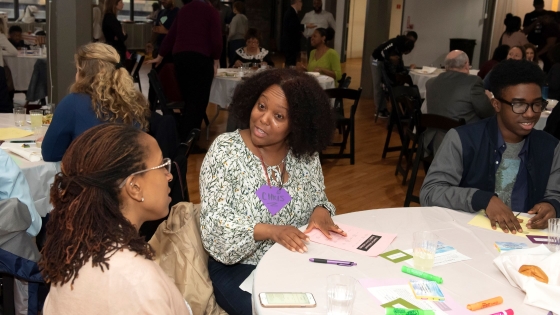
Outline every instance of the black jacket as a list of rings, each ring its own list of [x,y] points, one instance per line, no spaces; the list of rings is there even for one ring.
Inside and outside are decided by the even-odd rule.
[[[300,21],[295,9],[290,6],[284,15],[283,20],[281,44],[282,51],[287,52],[297,52],[301,51],[300,42],[304,29],[304,25]]]
[[[125,43],[127,36],[123,32],[121,23],[118,20],[115,14],[105,14],[103,19],[102,26],[102,30],[107,44],[115,48],[121,57],[121,64],[126,58],[126,51],[127,49]]]

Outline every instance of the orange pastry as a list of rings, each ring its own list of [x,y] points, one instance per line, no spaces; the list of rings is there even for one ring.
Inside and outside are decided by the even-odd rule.
[[[538,281],[548,284],[548,277],[546,274],[540,267],[532,265],[522,265],[519,269],[519,273],[520,273],[529,277],[533,277]]]

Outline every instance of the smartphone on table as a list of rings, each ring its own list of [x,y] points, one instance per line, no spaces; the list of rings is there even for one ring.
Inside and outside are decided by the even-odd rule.
[[[262,306],[269,308],[288,308],[311,307],[316,307],[316,302],[312,294],[313,293],[293,292],[264,292],[259,294],[259,298]]]

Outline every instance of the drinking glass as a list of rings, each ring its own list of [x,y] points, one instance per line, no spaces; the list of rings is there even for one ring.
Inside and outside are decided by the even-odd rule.
[[[352,277],[342,274],[335,274],[327,277],[327,303],[328,315],[351,315],[356,293],[356,285],[357,281]]]
[[[26,113],[26,109],[23,107],[16,107],[13,109],[14,117],[14,122],[16,127],[20,127],[24,126],[25,122]]]
[[[413,233],[413,248],[414,268],[423,271],[429,271],[433,266],[436,251],[438,242],[437,236],[433,233],[429,231],[419,231]]]
[[[308,60],[307,56],[307,52],[305,51],[301,51],[300,56],[300,60],[302,64],[306,67],[307,67]]]
[[[31,126],[32,130],[36,130],[42,127],[43,111],[43,110],[38,109],[40,110],[31,110],[29,111],[31,120]]]
[[[556,252],[560,251],[560,219],[558,218],[552,218],[548,220],[548,247],[551,252]]]

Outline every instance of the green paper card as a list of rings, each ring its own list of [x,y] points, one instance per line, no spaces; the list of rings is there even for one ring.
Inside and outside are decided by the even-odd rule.
[[[381,305],[381,307],[386,308],[403,308],[415,310],[419,310],[419,308],[412,304],[401,298],[400,298],[398,299],[397,299]]]
[[[414,257],[398,249],[394,249],[396,250],[389,251],[379,255],[379,256],[384,258],[394,263],[396,263],[404,261],[412,258]]]

